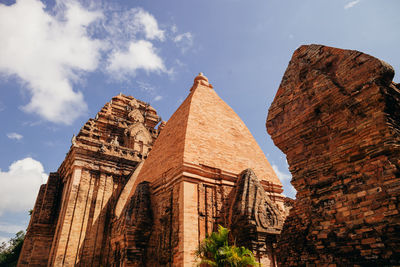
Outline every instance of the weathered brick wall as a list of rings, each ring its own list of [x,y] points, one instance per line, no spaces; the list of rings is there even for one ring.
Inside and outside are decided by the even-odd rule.
[[[154,223],[147,252],[147,266],[171,266],[178,254],[179,234],[180,229],[179,224],[180,224],[179,215],[179,205],[180,187],[178,183],[156,193],[151,195],[154,218]]]
[[[55,223],[58,217],[61,188],[59,173],[50,173],[47,184],[41,186],[35,205],[27,231],[27,232],[21,253],[21,257],[19,260],[19,266],[27,265],[34,266],[43,266],[47,265],[50,250],[55,230]]]
[[[357,51],[345,50],[317,45],[302,46],[295,51],[268,114],[267,129],[275,144],[286,154],[292,176],[292,183],[298,192],[296,201],[284,226],[278,248],[278,261],[283,266],[295,265],[335,263],[339,265],[368,264],[377,266],[396,264],[400,264],[400,217],[399,213],[400,179],[400,94],[399,85],[392,82],[394,71],[389,65],[373,57]]]

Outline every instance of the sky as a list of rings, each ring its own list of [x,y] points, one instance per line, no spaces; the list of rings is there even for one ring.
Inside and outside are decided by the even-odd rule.
[[[57,170],[70,146],[72,137],[89,118],[93,118],[103,105],[120,92],[150,103],[164,120],[168,119],[186,97],[196,75],[203,72],[221,98],[232,107],[249,128],[283,183],[285,195],[294,198],[296,192],[290,184],[291,177],[285,157],[274,145],[265,128],[267,113],[292,54],[300,45],[312,43],[362,51],[383,60],[400,70],[400,29],[400,0],[204,0],[200,1],[118,0],[113,1],[75,0],[58,1],[32,0],[0,0],[0,243],[11,237],[18,231],[26,229],[29,221],[28,211],[33,207],[40,185],[46,182],[48,174]],[[397,74],[394,82],[400,82]]]

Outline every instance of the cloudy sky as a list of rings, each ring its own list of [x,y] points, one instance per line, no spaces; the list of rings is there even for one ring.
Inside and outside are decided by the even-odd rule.
[[[33,207],[39,186],[46,181],[49,172],[56,171],[69,147],[71,138],[89,117],[93,117],[111,97],[121,92],[151,103],[164,120],[168,119],[187,95],[197,72],[204,72],[218,93],[242,118],[261,146],[285,186],[285,195],[294,197],[295,192],[290,185],[290,176],[284,155],[274,146],[265,129],[266,115],[293,51],[302,44],[316,43],[366,52],[391,64],[396,70],[400,70],[400,30],[400,0],[234,0],[170,1],[148,0],[88,1],[0,0],[0,172],[0,242],[14,235],[18,230],[25,229],[29,221],[28,210]]]

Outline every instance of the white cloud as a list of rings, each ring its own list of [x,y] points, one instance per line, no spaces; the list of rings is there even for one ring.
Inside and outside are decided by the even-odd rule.
[[[4,212],[8,211],[13,212],[26,212],[33,208],[40,185],[46,182],[48,175],[44,173],[44,169],[41,163],[29,157],[16,161],[11,164],[7,172],[2,172],[0,169],[0,215]]]
[[[168,72],[165,67],[162,59],[156,53],[152,43],[143,39],[138,41],[131,41],[128,50],[126,51],[117,50],[113,51],[109,58],[109,64],[107,70],[117,76],[115,78],[123,78],[127,75],[134,75],[138,69],[142,69],[148,72]]]
[[[173,40],[180,49],[181,49],[182,53],[185,53],[193,44],[193,35],[189,32],[184,32],[186,33],[179,34],[175,36]]]
[[[290,181],[292,177],[290,176],[292,175],[283,172],[279,170],[278,166],[276,165],[272,165],[273,170],[274,170],[278,177],[281,181],[281,182],[286,181]]]
[[[145,33],[147,39],[148,39],[152,40],[157,38],[158,39],[162,41],[164,40],[164,31],[160,30],[158,26],[157,20],[150,14],[142,9],[138,8],[134,18],[134,22],[138,27],[143,29]]]
[[[360,0],[356,0],[352,1],[348,3],[344,6],[344,9],[349,9],[353,7],[362,1]]]
[[[102,16],[101,12],[94,12],[86,10],[76,2],[69,1],[53,16],[45,11],[45,5],[38,0],[17,0],[15,4],[8,6],[0,4],[0,35],[2,40],[0,44],[0,71],[7,75],[16,75],[21,79],[31,95],[30,102],[22,108],[27,112],[35,113],[47,120],[57,123],[69,124],[88,109],[81,92],[72,90],[72,82],[79,80],[79,71],[92,71],[96,69],[100,58],[101,41],[91,39],[87,34],[86,29],[88,25]]]
[[[9,223],[0,222],[0,232],[11,233],[9,234],[14,234],[21,230],[26,229],[26,226],[22,225],[9,224]],[[1,239],[0,242],[1,244]]]
[[[137,85],[138,84],[140,90],[148,93],[152,95],[154,95],[156,91],[155,87],[148,83],[141,81],[137,81]]]
[[[140,81],[135,82],[137,83],[138,87],[141,91],[145,92],[152,97],[155,102],[159,101],[163,99],[163,96],[159,95],[156,88],[152,85],[146,82]]]
[[[186,39],[187,39],[191,40],[192,38],[192,34],[189,32],[185,32],[187,33],[183,33],[178,35],[174,37],[174,41],[176,42],[180,42]]]
[[[100,27],[103,27],[108,36],[105,39],[111,52],[107,56],[106,71],[115,79],[124,81],[135,75],[137,70],[142,69],[148,73],[152,72],[161,73],[166,73],[170,74],[170,71],[166,69],[163,59],[159,56],[153,43],[154,40],[165,41],[165,36],[164,31],[159,28],[157,20],[149,13],[141,8],[134,8],[124,11],[106,11],[104,20]]]
[[[12,133],[8,133],[7,136],[9,139],[20,140],[24,137],[20,134],[14,132]]]
[[[153,40],[157,39],[161,41],[165,41],[165,36],[164,31],[159,28],[157,20],[152,15],[141,8],[133,8],[126,10],[115,10],[107,8],[103,10],[104,17],[96,25],[96,30],[105,33],[104,39],[108,42],[111,48],[117,48],[121,46],[125,46],[127,42],[134,40],[142,39]]]
[[[277,165],[273,164],[272,167],[275,172],[282,183],[284,188],[284,194],[289,197],[294,198],[296,194],[296,190],[295,189],[291,184],[290,182],[292,177],[291,174],[283,173],[285,172],[280,171]]]
[[[158,95],[154,97],[154,101],[158,101],[162,100],[163,97],[160,95]]]
[[[118,6],[105,3],[101,4],[89,1],[90,8],[82,6],[77,0],[57,1],[55,7],[51,9],[47,8],[40,0],[17,0],[15,4],[9,5],[0,4],[0,74],[4,77],[18,77],[24,87],[30,94],[29,102],[21,109],[29,113],[33,113],[39,115],[43,121],[50,121],[56,123],[70,124],[78,117],[87,111],[87,106],[81,91],[74,89],[77,83],[82,81],[83,75],[97,70],[101,66],[111,77],[123,81],[134,76],[139,69],[149,72],[173,74],[173,70],[165,67],[164,61],[154,45],[155,41],[165,41],[166,37],[165,31],[159,27],[158,21],[153,15],[141,8],[134,8],[127,10],[122,10]],[[167,40],[180,44],[184,50],[187,43],[193,38],[186,33]],[[5,108],[0,102],[0,111]]]

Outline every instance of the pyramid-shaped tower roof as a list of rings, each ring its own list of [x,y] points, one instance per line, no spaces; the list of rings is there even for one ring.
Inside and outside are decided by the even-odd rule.
[[[217,169],[237,175],[246,168],[252,168],[260,180],[269,182],[280,187],[281,183],[261,149],[246,126],[236,113],[219,97],[205,76],[200,73],[196,78],[188,96],[168,121],[156,141],[138,176],[137,182],[146,181],[152,182],[162,178],[172,177],[178,173],[184,171],[183,166],[188,165],[194,166],[199,165]]]

